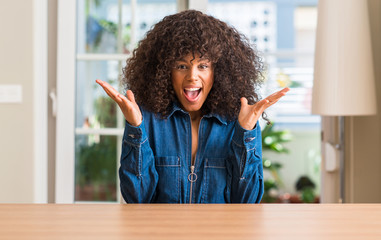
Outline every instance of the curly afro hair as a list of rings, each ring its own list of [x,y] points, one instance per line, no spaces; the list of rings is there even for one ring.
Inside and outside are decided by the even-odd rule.
[[[260,100],[256,90],[262,80],[262,74],[263,64],[246,37],[239,33],[236,29],[217,19],[195,10],[188,10],[172,15],[166,16],[151,29],[139,43],[137,48],[133,52],[132,57],[127,60],[126,66],[123,70],[123,84],[134,93],[136,100],[141,106],[150,111],[159,114],[165,119],[170,113],[173,103],[178,101],[172,85],[171,71],[176,61],[189,54],[198,54],[209,59],[214,65],[214,84],[201,110],[203,114],[210,113],[217,114],[231,120],[236,119],[240,110],[240,97],[247,97],[249,104],[253,104]]]

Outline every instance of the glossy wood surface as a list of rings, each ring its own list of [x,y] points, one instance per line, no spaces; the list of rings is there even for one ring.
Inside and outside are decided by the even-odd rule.
[[[381,204],[271,204],[249,205],[244,204],[228,205],[181,205],[157,204],[141,205],[127,204],[122,205],[86,204],[60,205],[55,204],[0,204],[0,239],[42,239],[89,239],[93,240],[102,239],[190,239],[194,240],[203,239],[320,239],[381,239]]]

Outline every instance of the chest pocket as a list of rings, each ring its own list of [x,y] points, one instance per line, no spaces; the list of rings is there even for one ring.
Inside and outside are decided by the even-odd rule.
[[[226,203],[227,201],[225,197],[227,190],[227,178],[226,159],[222,158],[206,158],[204,164],[204,185],[203,202],[208,203]]]
[[[155,167],[159,177],[158,184],[156,189],[155,202],[160,203],[179,203],[180,201],[180,158],[176,156],[170,156],[166,157],[155,157]]]

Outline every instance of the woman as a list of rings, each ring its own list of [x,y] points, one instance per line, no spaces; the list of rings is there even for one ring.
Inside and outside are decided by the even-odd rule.
[[[124,70],[124,82],[128,89],[125,96],[120,94],[107,83],[97,80],[107,93],[119,106],[125,117],[126,121],[119,174],[122,194],[126,203],[259,203],[263,193],[263,177],[261,141],[261,133],[258,121],[264,110],[279,100],[288,91],[288,87],[260,101],[256,91],[259,81],[262,64],[244,36],[225,23],[195,10],[189,10],[166,17],[152,28],[134,51]]]

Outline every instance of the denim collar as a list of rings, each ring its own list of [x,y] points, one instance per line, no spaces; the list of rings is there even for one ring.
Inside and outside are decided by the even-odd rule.
[[[228,122],[225,117],[219,115],[217,114],[209,113],[205,115],[202,117],[207,118],[214,118],[218,120],[221,123],[225,125],[227,125],[227,121]],[[181,108],[179,106],[177,102],[174,102],[173,105],[172,109],[168,117],[169,118],[175,113],[173,112],[179,111],[185,114],[188,114],[189,116],[189,113],[185,111]]]

